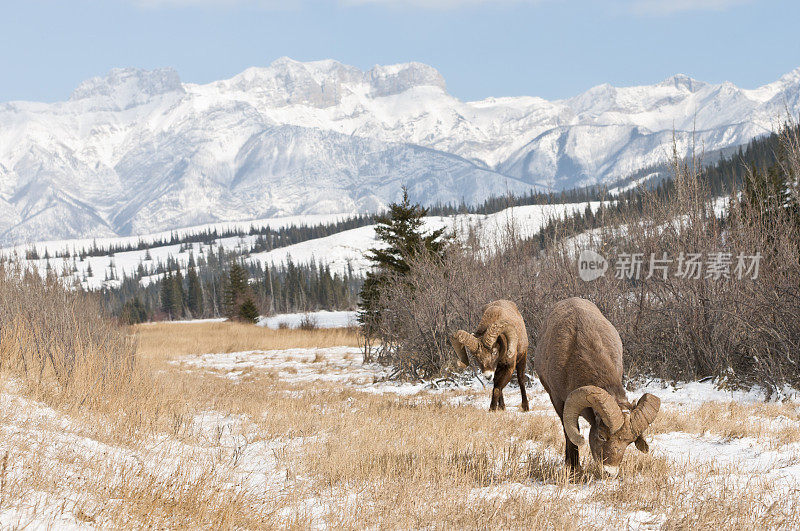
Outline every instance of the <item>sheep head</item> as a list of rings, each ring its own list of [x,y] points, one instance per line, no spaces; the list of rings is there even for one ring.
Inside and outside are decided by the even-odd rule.
[[[595,422],[590,430],[589,439],[591,452],[595,461],[602,465],[605,472],[613,476],[617,475],[625,451],[632,441],[640,451],[647,452],[649,448],[642,434],[654,420],[660,408],[660,398],[646,392],[629,413],[624,411],[610,394],[601,388],[593,386],[584,386],[571,392],[565,403],[563,414],[565,432],[573,444],[580,446],[585,442],[578,429],[578,417],[584,409],[591,408],[595,417]]]
[[[451,344],[458,355],[460,363],[465,367],[469,365],[469,353],[474,358],[483,376],[489,380],[493,378],[498,362],[501,349],[508,348],[511,344],[516,345],[516,332],[512,324],[505,320],[498,320],[488,326],[482,336],[478,337],[463,330],[459,330],[450,338]]]
[[[494,345],[488,349],[478,337],[463,330],[458,330],[450,339],[451,344],[458,355],[460,366],[465,367],[470,366],[470,357],[474,358],[480,370],[487,379],[491,378],[496,367],[499,351],[498,346]]]

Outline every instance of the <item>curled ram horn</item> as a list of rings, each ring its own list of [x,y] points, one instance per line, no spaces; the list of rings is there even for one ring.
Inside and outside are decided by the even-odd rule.
[[[601,388],[589,385],[576,389],[569,394],[565,403],[563,413],[563,423],[565,431],[571,442],[577,446],[582,446],[585,441],[578,428],[578,419],[582,411],[587,408],[591,408],[595,413],[609,429],[612,434],[624,425],[624,416],[617,402],[608,392]]]
[[[450,342],[457,354],[459,359],[459,362],[465,366],[469,366],[469,359],[466,352],[465,347],[474,353],[479,348],[480,344],[477,338],[471,334],[463,330],[459,330],[450,337]]]
[[[638,401],[636,405],[632,410],[630,416],[631,430],[636,436],[640,436],[655,419],[660,408],[660,399],[656,396],[646,392]]]
[[[482,341],[483,345],[489,350],[493,348],[498,339],[501,334],[505,335],[508,343],[511,344],[516,344],[517,340],[517,333],[513,324],[503,318],[490,324],[483,336]]]

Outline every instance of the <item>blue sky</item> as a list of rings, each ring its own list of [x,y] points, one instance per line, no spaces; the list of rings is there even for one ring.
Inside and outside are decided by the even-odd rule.
[[[797,33],[800,5],[796,0],[317,0],[282,1],[276,0],[26,0],[0,2],[0,100],[64,100],[82,79],[103,74],[113,67],[174,67],[186,82],[206,82],[231,76],[250,66],[265,65],[284,55],[300,60],[331,58],[360,67],[415,60],[433,65],[444,75],[451,93],[466,100],[495,96],[533,95],[553,99],[572,96],[602,82],[618,85],[649,84],[680,72],[708,82],[731,81],[748,89],[769,82],[800,65],[800,38]]]

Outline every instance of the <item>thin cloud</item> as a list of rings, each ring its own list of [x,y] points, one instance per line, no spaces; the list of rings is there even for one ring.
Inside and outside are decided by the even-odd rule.
[[[335,4],[343,7],[376,6],[395,7],[434,10],[452,10],[463,8],[494,5],[494,6],[533,5],[557,0],[127,0],[141,7],[150,8],[164,8],[212,7],[219,8],[252,7],[273,10],[289,10],[300,9],[323,3]],[[625,10],[638,15],[655,16],[663,16],[692,11],[721,11],[751,2],[754,0],[605,0],[609,7]]]
[[[247,6],[275,10],[291,10],[310,6],[314,4],[325,3],[335,4],[344,7],[366,6],[367,5],[393,7],[404,7],[435,10],[447,10],[484,5],[538,4],[548,0],[130,0],[135,4],[141,7],[151,8],[174,7],[205,7],[228,8]]]
[[[676,13],[692,11],[722,11],[738,5],[749,3],[754,0],[606,0],[608,7],[620,7],[641,15],[668,15]],[[551,0],[338,0],[343,5],[374,5],[395,6],[443,10],[484,5],[540,4]]]
[[[538,4],[548,0],[340,0],[340,4],[348,6],[379,5],[397,7],[406,7],[436,10],[446,10],[485,5],[503,5],[505,6],[517,4]]]
[[[692,11],[723,11],[734,7],[752,2],[752,0],[634,0],[629,4],[634,12],[641,15],[653,15],[660,16]]]
[[[301,7],[307,3],[303,1],[285,0],[132,0],[132,3],[140,7],[147,8],[179,8],[202,7],[224,8],[245,7],[254,7],[272,10],[289,10]]]

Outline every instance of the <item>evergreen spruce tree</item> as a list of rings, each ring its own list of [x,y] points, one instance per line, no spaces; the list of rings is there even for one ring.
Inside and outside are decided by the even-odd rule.
[[[174,303],[173,299],[174,295],[173,284],[173,279],[171,270],[169,270],[161,280],[160,292],[161,310],[166,313],[169,319],[173,319]]]
[[[800,202],[798,202],[798,176],[792,175],[791,166],[788,162],[784,146],[778,145],[777,161],[764,170],[759,170],[755,163],[750,163],[749,178],[744,180],[743,193],[751,206],[758,208],[767,221],[776,220],[785,216],[800,228]]]
[[[238,313],[238,318],[244,322],[255,323],[257,322],[259,315],[258,310],[251,296],[248,295],[245,299],[243,303],[239,306]]]
[[[402,274],[406,274],[410,268],[407,262],[407,258],[422,252],[426,252],[436,255],[442,255],[445,242],[443,238],[444,228],[433,231],[427,235],[422,232],[423,219],[428,213],[428,209],[416,204],[411,204],[407,190],[404,186],[402,202],[391,204],[387,213],[377,218],[376,236],[378,240],[386,244],[386,248],[371,248],[367,256],[374,267],[383,270]]]
[[[170,309],[170,313],[173,319],[179,319],[184,316],[184,292],[182,275],[179,268],[176,267],[176,271],[174,275],[171,275],[170,281],[167,288],[171,291],[170,300],[171,305]]]
[[[190,255],[189,267],[187,275],[187,306],[193,317],[200,317],[203,313],[203,293],[202,284],[197,273],[193,255]]]
[[[409,198],[407,189],[403,187],[402,202],[390,204],[388,212],[378,217],[375,231],[378,240],[386,245],[384,247],[370,249],[366,256],[371,262],[371,269],[368,273],[360,293],[358,320],[366,337],[371,338],[375,336],[380,319],[381,311],[379,304],[381,290],[391,276],[402,277],[410,272],[409,258],[422,253],[428,253],[435,256],[442,256],[446,242],[443,237],[444,229],[438,229],[426,235],[423,231],[423,219],[428,213],[428,209],[418,204],[412,204]]]
[[[135,296],[134,298],[125,302],[122,308],[120,316],[121,321],[127,324],[138,324],[147,321],[148,317],[147,309],[138,296]]]
[[[245,268],[239,262],[233,262],[230,268],[224,290],[223,303],[225,314],[231,319],[235,319],[240,318],[240,309],[244,303],[248,298],[252,301],[248,280],[248,274]]]

